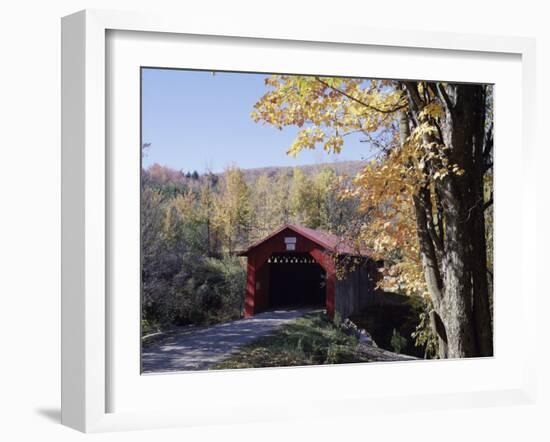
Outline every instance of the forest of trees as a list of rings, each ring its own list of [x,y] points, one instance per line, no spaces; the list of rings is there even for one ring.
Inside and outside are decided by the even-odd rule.
[[[244,259],[237,257],[236,253],[287,223],[298,223],[308,227],[339,233],[347,231],[352,220],[361,225],[364,216],[357,211],[357,199],[341,199],[337,190],[348,173],[353,175],[365,165],[361,162],[296,168],[271,168],[246,170],[230,167],[221,174],[206,173],[202,175],[175,170],[155,164],[142,171],[142,261],[143,323],[145,332],[160,326],[219,322],[240,317],[244,299],[246,273]]]

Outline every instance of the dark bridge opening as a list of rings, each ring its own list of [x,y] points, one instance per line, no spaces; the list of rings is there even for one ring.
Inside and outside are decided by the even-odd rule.
[[[326,271],[307,253],[282,253],[272,255],[267,262],[269,269],[269,286],[268,299],[269,307],[275,308],[280,307],[315,306],[324,307],[326,295]]]

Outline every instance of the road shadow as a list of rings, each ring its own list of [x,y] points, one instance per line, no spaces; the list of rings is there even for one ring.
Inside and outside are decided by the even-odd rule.
[[[164,339],[153,342],[142,347],[142,374],[160,372],[196,370],[205,370],[209,368],[243,346],[276,331],[279,327],[312,311],[311,307],[301,309],[277,309],[261,313],[252,317],[215,325],[180,334],[173,332]]]

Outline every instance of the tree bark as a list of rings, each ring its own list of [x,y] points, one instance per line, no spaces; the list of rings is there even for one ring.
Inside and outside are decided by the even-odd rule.
[[[435,180],[433,187],[428,184],[428,177],[413,198],[421,257],[426,282],[434,307],[431,317],[432,328],[439,340],[439,356],[453,358],[493,355],[491,315],[488,292],[483,187],[484,155],[487,145],[485,134],[485,97],[484,86],[474,85],[444,85],[440,83],[428,85],[445,110],[444,115],[438,119],[438,134],[425,135],[424,144],[439,143],[445,146],[450,164],[455,164],[463,170],[464,174],[450,174],[441,179]],[[427,103],[418,91],[416,83],[406,82],[404,86],[409,98],[410,117],[401,112],[400,127],[402,142],[407,139],[411,126],[419,123],[420,113]],[[436,208],[432,207],[432,197],[431,192],[435,192]],[[437,230],[433,225],[437,219]]]
[[[457,186],[454,182],[454,175],[443,179],[441,184],[442,202],[446,227],[446,236],[445,251],[442,257],[441,266],[443,285],[443,311],[439,312],[446,327],[448,342],[448,357],[453,358],[477,356],[477,348],[472,319],[472,284],[470,274],[469,257],[470,259],[468,229],[462,219],[464,208],[458,194]]]
[[[472,115],[473,124],[471,126],[471,145],[467,152],[466,160],[468,167],[467,171],[469,187],[465,193],[468,203],[468,216],[466,220],[469,226],[471,241],[471,267],[473,291],[473,309],[476,333],[480,355],[488,356],[493,354],[493,340],[491,314],[489,302],[489,297],[487,259],[487,250],[485,226],[485,207],[483,178],[487,169],[485,164],[487,148],[492,149],[492,130],[488,130],[489,138],[486,137],[486,105],[486,98],[483,88],[478,87],[472,90],[472,96],[466,107],[466,112]]]

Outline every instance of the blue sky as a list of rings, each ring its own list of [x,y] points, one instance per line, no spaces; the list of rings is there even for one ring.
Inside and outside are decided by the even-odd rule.
[[[143,159],[143,167],[156,163],[180,170],[204,172],[208,171],[219,172],[233,164],[241,168],[252,168],[270,166],[289,166],[337,161],[361,159],[369,155],[368,144],[359,142],[360,137],[353,135],[346,137],[343,152],[339,155],[329,155],[320,149],[303,151],[295,158],[285,155],[298,129],[289,126],[281,131],[271,126],[253,122],[250,116],[254,104],[267,91],[264,81],[266,74],[218,73],[214,75],[210,72],[147,68],[142,71],[142,141],[152,145]]]

